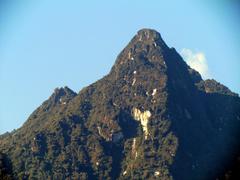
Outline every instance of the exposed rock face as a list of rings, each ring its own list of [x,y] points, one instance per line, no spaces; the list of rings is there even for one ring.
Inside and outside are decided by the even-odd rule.
[[[51,97],[35,110],[23,126],[14,132],[0,136],[0,151],[4,156],[4,164],[0,157],[1,172],[7,176],[22,179],[118,179],[196,179],[213,179],[221,173],[227,163],[235,157],[234,151],[239,144],[240,112],[240,98],[226,87],[213,80],[203,81],[199,73],[189,67],[175,50],[167,46],[158,32],[150,29],[144,29],[139,31],[119,55],[109,74],[95,83],[83,89],[77,94],[67,87],[56,89]]]
[[[149,134],[148,127],[148,122],[151,116],[151,112],[147,110],[148,111],[141,112],[139,109],[135,108],[133,110],[133,116],[135,120],[140,121],[140,123],[141,123],[144,134],[144,136],[146,140]]]

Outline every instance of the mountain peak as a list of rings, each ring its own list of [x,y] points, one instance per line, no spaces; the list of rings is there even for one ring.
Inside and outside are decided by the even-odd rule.
[[[153,29],[144,28],[138,31],[136,36],[138,40],[138,41],[142,41],[144,44],[148,44],[152,45],[156,47],[157,46],[161,46],[159,47],[163,48],[167,47],[166,43],[163,40],[160,33],[157,31]]]
[[[57,88],[55,88],[54,92],[50,98],[51,100],[52,98],[55,103],[59,101],[62,101],[62,98],[65,97],[68,99],[68,98],[72,99],[73,97],[77,95],[75,92],[66,86],[65,87]]]
[[[64,87],[56,88],[54,89],[54,93],[53,94],[58,96],[71,95],[76,95],[76,93],[72,90],[66,86]]]
[[[153,29],[149,29],[146,28],[142,29],[137,32],[137,37],[138,35],[139,39],[143,41],[146,40],[156,41],[161,38],[161,37],[160,33]]]
[[[137,33],[119,55],[114,66],[113,65],[113,70],[118,73],[122,71],[125,71],[130,68],[137,67],[150,66],[156,64],[159,68],[159,64],[160,64],[164,67],[167,65],[164,61],[163,57],[169,49],[165,42],[163,40],[159,32],[156,31],[156,30],[144,28],[144,29],[139,30]]]

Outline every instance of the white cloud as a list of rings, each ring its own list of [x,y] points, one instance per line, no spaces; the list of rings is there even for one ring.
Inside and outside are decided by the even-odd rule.
[[[203,79],[206,79],[210,77],[209,69],[208,66],[206,58],[204,53],[202,52],[193,52],[192,50],[185,48],[183,48],[180,53],[183,58],[189,66],[197,71],[202,75]]]

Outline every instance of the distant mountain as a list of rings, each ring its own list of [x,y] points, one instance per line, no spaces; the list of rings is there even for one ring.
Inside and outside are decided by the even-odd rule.
[[[154,30],[148,29],[141,29],[118,56],[116,61],[109,74],[91,85],[83,89],[77,94],[67,87],[56,89],[47,101],[34,111],[22,127],[11,133],[6,134],[0,137],[0,178],[7,179],[132,179],[191,180],[214,179],[225,176],[223,172],[228,170],[228,164],[235,159],[239,143],[240,113],[240,99],[238,95],[232,92],[226,87],[214,80],[202,80],[200,74],[188,66],[174,48],[169,48],[162,39],[160,34]]]

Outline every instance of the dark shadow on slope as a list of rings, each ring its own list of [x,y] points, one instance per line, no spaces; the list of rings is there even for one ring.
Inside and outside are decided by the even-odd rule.
[[[121,128],[125,139],[128,139],[136,137],[138,133],[139,126],[139,122],[138,122],[132,118],[131,114],[128,114],[130,113],[123,111],[125,110],[121,110],[118,117],[117,118],[119,122],[119,124]]]
[[[137,121],[135,121],[129,113],[123,110],[122,109],[117,118],[119,122],[120,127],[121,127],[124,138],[124,140],[130,139],[136,137],[138,132],[139,124]],[[122,163],[124,156],[123,152],[124,148],[124,141],[121,141],[117,143],[112,143],[108,145],[111,146],[111,154],[112,158],[113,158],[111,175],[112,179],[118,179],[120,175],[122,169],[121,168]]]
[[[211,93],[206,93],[198,89],[188,72],[188,66],[176,52],[174,49],[170,49],[165,55],[166,62],[168,69],[167,71],[168,75],[168,112],[171,123],[172,121],[171,129],[178,138],[179,142],[179,146],[173,163],[171,167],[171,173],[176,180],[181,179],[189,180],[192,179],[198,180],[203,179],[216,179],[219,173],[223,172],[227,162],[234,158],[234,153],[239,146],[239,135],[240,121],[236,119],[240,118],[240,102],[238,97],[221,94],[221,92]]]
[[[175,117],[173,124],[173,130],[179,138],[179,148],[174,162],[172,171],[176,179],[217,179],[215,178],[223,175],[228,166],[232,166],[233,159],[237,159],[237,155],[239,151],[239,140],[240,136],[239,132],[240,126],[240,121],[236,118],[240,116],[239,100],[234,102],[234,97],[213,93],[215,94],[205,94],[201,97],[204,102],[206,113],[208,118],[206,119],[197,118],[197,114],[191,116],[196,117],[187,122],[185,118]],[[184,122],[181,124],[176,122]],[[201,102],[201,99],[197,100]],[[204,123],[207,126],[203,126]]]
[[[13,174],[12,169],[12,165],[11,161],[7,156],[6,154],[0,153],[0,179],[1,179],[5,180],[4,179],[8,180],[13,179],[12,174]]]

